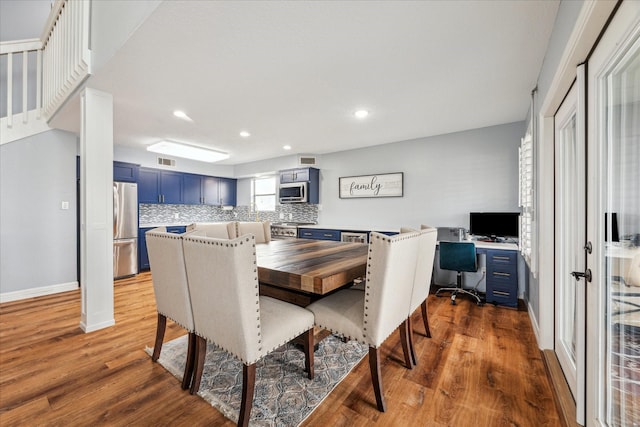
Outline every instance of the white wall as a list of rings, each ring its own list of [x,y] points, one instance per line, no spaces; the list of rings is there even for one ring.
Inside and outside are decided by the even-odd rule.
[[[76,163],[77,139],[75,135],[63,131],[53,130],[0,146],[0,294],[28,289],[75,283],[77,278],[76,261]],[[69,210],[61,210],[61,201],[69,202]]]
[[[518,211],[518,147],[525,130],[523,121],[509,124],[335,153],[322,155],[319,223],[330,225],[355,225],[373,228],[385,228],[426,224],[434,226],[469,226],[468,217],[470,211]],[[338,179],[345,176],[378,174],[404,172],[404,196],[400,198],[358,199],[340,199],[338,195]]]
[[[108,61],[122,46],[135,31],[153,12],[161,4],[161,0],[132,1],[128,0],[111,0],[107,1],[92,1],[91,20],[91,37],[92,63],[94,71],[105,65]]]

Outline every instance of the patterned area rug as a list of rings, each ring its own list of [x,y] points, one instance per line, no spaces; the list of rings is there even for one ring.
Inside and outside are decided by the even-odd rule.
[[[315,380],[309,380],[304,370],[304,353],[291,344],[286,344],[262,359],[256,365],[256,383],[250,421],[250,426],[297,426],[309,415],[368,352],[368,347],[353,341],[343,343],[341,339],[331,335],[319,343],[319,347],[315,354]],[[242,384],[242,363],[224,351],[209,343],[199,395],[233,422],[237,422],[239,413]],[[183,374],[186,355],[187,335],[163,344],[159,363],[180,380]],[[147,347],[146,351],[150,356],[153,350]]]

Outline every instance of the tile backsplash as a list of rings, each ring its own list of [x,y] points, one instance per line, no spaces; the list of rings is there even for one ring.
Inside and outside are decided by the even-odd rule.
[[[234,221],[232,220],[244,221],[267,220],[273,222],[288,222],[286,221],[317,223],[318,217],[318,206],[311,204],[291,204],[277,205],[275,211],[267,211],[253,212],[250,206],[237,206],[230,210],[224,210],[218,206],[196,205],[150,204],[139,204],[139,222],[141,227],[150,224],[186,224],[194,222]]]

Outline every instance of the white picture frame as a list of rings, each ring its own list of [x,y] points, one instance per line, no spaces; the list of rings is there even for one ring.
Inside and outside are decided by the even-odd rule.
[[[403,172],[398,172],[394,173],[390,173],[366,175],[341,177],[339,179],[339,196],[341,199],[362,198],[403,197]]]

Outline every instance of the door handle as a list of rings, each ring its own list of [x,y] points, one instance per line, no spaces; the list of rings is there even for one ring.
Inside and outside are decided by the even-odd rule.
[[[575,271],[571,273],[570,274],[578,281],[581,277],[585,278],[586,282],[591,282],[592,280],[592,273],[590,269],[587,269],[584,273]]]

